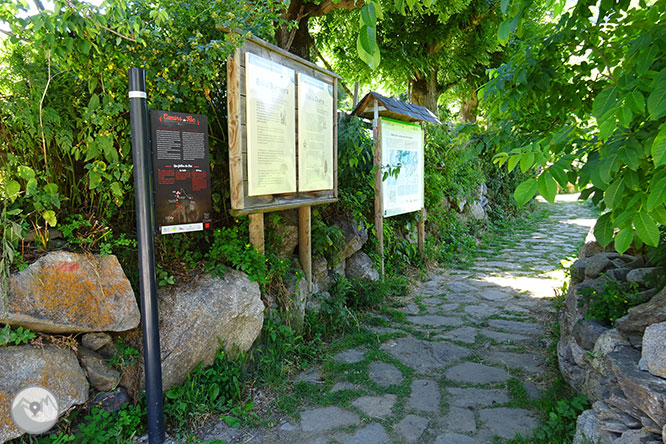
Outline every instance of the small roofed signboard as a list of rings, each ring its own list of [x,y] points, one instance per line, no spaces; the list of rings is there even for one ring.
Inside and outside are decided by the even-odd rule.
[[[153,110],[150,114],[153,152],[153,167],[155,198],[155,219],[161,234],[169,234],[203,230],[211,227],[212,202],[211,197],[207,117],[202,115]]]

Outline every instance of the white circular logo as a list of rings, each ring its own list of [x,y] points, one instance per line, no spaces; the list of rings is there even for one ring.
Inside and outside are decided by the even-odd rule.
[[[33,386],[22,389],[15,397],[12,404],[11,413],[12,418],[17,427],[26,433],[35,434],[41,434],[51,429],[55,424],[57,420],[59,411],[57,401],[54,395],[48,390],[40,386]]]

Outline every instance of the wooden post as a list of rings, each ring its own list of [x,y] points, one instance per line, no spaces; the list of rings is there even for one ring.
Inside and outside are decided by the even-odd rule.
[[[299,214],[299,256],[301,265],[306,277],[309,292],[312,288],[312,262],[311,239],[311,206],[304,206],[298,208]]]
[[[260,253],[264,254],[265,250],[264,233],[264,214],[262,213],[249,214],[250,221],[249,234],[250,238],[250,242]]]
[[[382,163],[381,140],[381,129],[378,112],[378,103],[375,99],[374,106],[374,116],[373,125],[374,147],[373,164],[376,169],[375,182],[375,226],[378,244],[377,252],[380,257],[380,276],[384,278],[384,248],[383,225],[383,204],[382,181]]]
[[[227,65],[227,79],[228,127],[229,153],[230,187],[231,200],[232,208],[243,208],[243,184],[241,126],[241,73],[240,50],[236,50],[233,55],[229,57]]]
[[[417,229],[418,229],[417,235],[418,243],[418,247],[421,254],[421,258],[424,259],[424,253],[425,247],[424,249],[425,237],[425,226],[426,212],[425,208],[421,208],[418,220],[418,225]]]

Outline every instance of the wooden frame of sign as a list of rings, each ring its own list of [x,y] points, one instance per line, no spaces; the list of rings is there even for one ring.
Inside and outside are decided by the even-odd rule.
[[[311,282],[311,249],[310,230],[311,206],[336,202],[338,197],[337,182],[337,101],[338,75],[273,45],[255,37],[251,37],[228,59],[227,70],[227,89],[230,182],[231,208],[230,213],[235,216],[250,215],[250,240],[253,246],[263,253],[264,249],[264,213],[274,211],[299,208],[299,253],[303,269],[310,284]],[[298,174],[299,167],[295,172],[297,184],[293,190],[272,194],[257,194],[257,185],[253,182],[255,191],[251,192],[249,179],[251,174],[256,178],[260,173],[247,170],[253,159],[248,159],[248,109],[246,85],[246,64],[251,58],[262,63],[279,65],[293,71],[297,81],[295,87],[298,88],[301,78],[328,85],[332,90],[332,160],[332,165],[326,168],[332,168],[332,186],[312,191],[300,191],[302,178]],[[298,113],[299,99],[295,103],[295,165],[298,165],[299,140],[298,127]]]

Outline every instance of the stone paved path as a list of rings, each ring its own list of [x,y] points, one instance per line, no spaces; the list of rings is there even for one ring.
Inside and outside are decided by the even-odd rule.
[[[537,398],[550,380],[544,354],[548,342],[547,325],[553,314],[550,300],[565,279],[559,260],[575,255],[593,222],[594,210],[568,196],[561,196],[554,206],[543,203],[552,213],[535,231],[518,233],[495,249],[487,249],[468,270],[438,270],[418,287],[397,312],[386,310],[372,320],[372,340],[338,352],[320,369],[315,369],[302,376],[295,390],[311,395],[305,405],[271,429],[231,431],[221,424],[201,439],[224,439],[228,442],[327,444],[331,443],[354,444],[412,443],[435,444],[485,444],[494,442],[495,437],[512,438],[517,432],[527,437],[538,424],[533,411],[523,408],[525,396]]]

